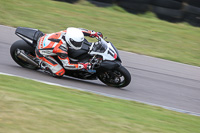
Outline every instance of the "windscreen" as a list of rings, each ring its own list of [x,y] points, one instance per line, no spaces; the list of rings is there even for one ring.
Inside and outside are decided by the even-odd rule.
[[[96,52],[104,53],[106,51],[107,47],[107,42],[105,40],[101,39],[98,43],[98,44],[95,45],[93,51]]]

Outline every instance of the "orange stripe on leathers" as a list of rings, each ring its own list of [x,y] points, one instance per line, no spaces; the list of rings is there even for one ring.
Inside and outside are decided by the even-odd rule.
[[[62,53],[69,54],[65,51],[64,51],[59,48],[63,43],[60,39],[60,42],[54,47],[53,52],[54,53]]]
[[[54,74],[58,75],[56,76],[63,76],[61,75],[65,74],[65,69],[63,68]]]
[[[62,32],[58,32],[53,34],[47,39],[59,39],[61,35]],[[56,42],[50,42],[48,46],[44,48],[52,48],[55,43]]]

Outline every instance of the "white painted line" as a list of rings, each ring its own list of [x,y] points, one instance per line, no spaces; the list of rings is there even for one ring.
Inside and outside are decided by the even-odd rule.
[[[89,92],[105,96],[115,98],[126,100],[140,102],[138,103],[142,103],[154,106],[161,107],[165,109],[166,109],[178,112],[187,114],[196,116],[200,116],[200,114],[198,113],[193,112],[185,110],[175,108],[171,107],[169,107],[157,104],[146,102],[134,99],[122,97],[108,94],[95,91],[84,89],[76,87],[71,86],[67,86],[55,83],[47,82],[48,81],[43,81],[35,79],[33,79],[17,75],[10,74],[6,73],[0,72],[0,74],[5,75],[18,77],[31,80],[38,82],[43,83],[50,85],[61,86],[59,87],[64,87],[68,88],[82,91]]]

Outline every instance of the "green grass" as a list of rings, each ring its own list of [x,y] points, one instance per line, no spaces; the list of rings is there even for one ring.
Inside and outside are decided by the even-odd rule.
[[[198,117],[179,113],[152,106],[147,105],[135,102],[111,98],[89,93],[51,85],[48,85],[30,80],[10,76],[0,75],[0,133],[67,133],[65,132],[74,133],[200,133],[200,118]]]
[[[101,31],[108,39],[116,45],[118,49],[124,50],[128,51],[152,56],[175,61],[193,65],[200,66],[200,36],[200,28],[193,27],[185,23],[173,24],[175,23],[170,23],[157,19],[153,13],[149,13],[137,15],[132,14],[128,13],[121,8],[116,6],[113,6],[104,8],[96,7],[90,3],[84,0],[76,4],[70,4],[65,2],[61,2],[50,0],[0,0],[0,24],[16,27],[20,26],[37,28],[47,33],[59,31],[71,26],[76,27],[80,27],[97,31]]]

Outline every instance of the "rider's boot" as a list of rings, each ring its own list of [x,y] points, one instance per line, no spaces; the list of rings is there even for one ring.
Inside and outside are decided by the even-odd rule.
[[[40,59],[36,58],[38,59],[35,59],[35,63],[36,62],[42,71],[43,69],[45,73],[52,74],[52,73],[48,67],[47,68],[48,64]]]
[[[60,78],[64,75],[59,76],[52,72],[53,71],[49,68],[52,66],[49,66],[49,64],[43,61],[40,63],[40,67],[43,71],[44,69],[44,72],[56,78]]]

